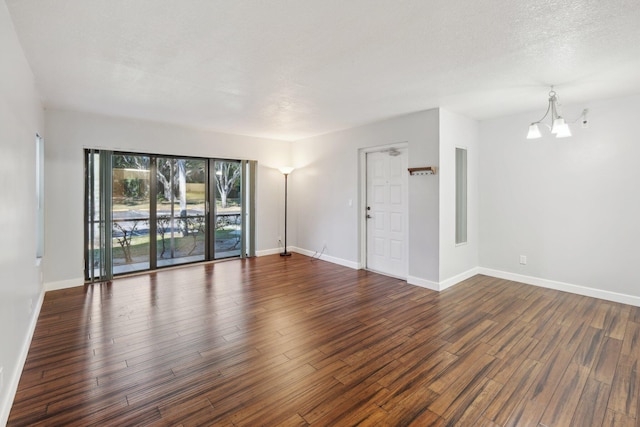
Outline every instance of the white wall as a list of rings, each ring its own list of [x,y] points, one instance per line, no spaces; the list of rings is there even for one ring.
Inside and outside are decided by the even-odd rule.
[[[296,224],[295,241],[299,248],[313,251],[320,250],[326,241],[327,247],[326,254],[348,265],[356,265],[360,262],[359,245],[359,220],[364,211],[359,205],[359,149],[403,142],[408,143],[409,167],[438,166],[438,110],[429,110],[382,121],[368,125],[298,141],[293,144],[293,162],[297,168],[290,177],[292,224]],[[409,281],[425,285],[438,281],[439,256],[438,239],[438,176],[409,176]]]
[[[82,284],[83,272],[83,148],[95,148],[152,153],[254,160],[258,160],[256,244],[258,252],[277,248],[277,238],[283,231],[283,206],[282,175],[274,168],[290,162],[291,143],[271,140],[191,129],[159,123],[110,117],[85,113],[55,110],[47,111],[45,116],[47,129],[46,178],[47,185],[46,248],[48,256],[44,264],[44,275],[47,286],[60,287]]]
[[[439,281],[442,287],[456,283],[462,279],[460,275],[472,276],[478,264],[479,241],[478,236],[478,189],[479,127],[476,121],[440,108],[440,167],[438,173],[440,177],[439,202],[440,216],[440,246]],[[467,148],[467,176],[468,180],[467,197],[467,243],[459,245],[455,244],[456,170],[456,164],[455,160],[456,148]]]
[[[638,138],[637,123],[640,116],[640,96],[590,103],[589,129],[574,125],[572,138],[558,139],[545,135],[542,139],[530,140],[525,139],[528,123],[538,118],[540,111],[482,122],[480,128],[480,265],[485,268],[572,285],[566,289],[616,300],[616,294],[640,297],[640,273],[638,269],[640,258],[640,197],[638,189],[640,185],[640,145]],[[565,106],[564,111],[567,118],[577,117],[583,106]],[[519,265],[519,255],[527,255],[527,265]],[[590,288],[599,291],[594,293],[580,287]]]
[[[32,73],[25,59],[15,33],[5,2],[0,2],[0,51],[2,55],[0,62],[0,231],[3,240],[0,249],[0,366],[3,370],[4,379],[0,388],[0,426],[6,423],[28,347],[35,319],[43,293],[39,270],[36,264],[36,238],[35,231],[36,215],[35,192],[35,133],[43,134],[43,111]]]

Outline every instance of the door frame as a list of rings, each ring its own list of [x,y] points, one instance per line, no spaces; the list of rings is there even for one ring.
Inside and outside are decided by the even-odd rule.
[[[359,234],[358,257],[358,268],[368,270],[367,265],[367,224],[366,217],[367,213],[366,209],[367,203],[367,153],[384,152],[394,149],[407,149],[407,157],[409,154],[409,145],[408,141],[401,141],[382,145],[360,148],[359,155],[358,210],[358,224]],[[408,263],[409,253],[408,239],[409,235],[409,227],[408,216],[409,202],[407,197],[407,210],[405,213],[406,229],[404,238],[406,245],[406,266],[407,276],[399,279],[406,280],[409,274],[409,267]],[[408,175],[405,175],[404,183],[404,194],[408,197],[408,183],[409,185]]]

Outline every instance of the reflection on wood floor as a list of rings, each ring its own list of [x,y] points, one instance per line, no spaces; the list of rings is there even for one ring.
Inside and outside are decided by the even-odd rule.
[[[640,308],[584,297],[479,275],[439,293],[367,271],[358,271],[295,254],[290,258],[274,256],[194,266],[119,279],[109,283],[50,292],[46,296],[9,420],[9,425],[123,425],[320,426],[355,425],[568,426],[639,425]]]

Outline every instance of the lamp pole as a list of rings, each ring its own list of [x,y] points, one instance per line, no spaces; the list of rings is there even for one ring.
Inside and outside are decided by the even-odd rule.
[[[291,256],[291,253],[287,251],[287,212],[288,190],[288,175],[293,171],[293,167],[281,167],[280,170],[284,175],[285,181],[285,198],[284,221],[284,226],[285,224],[284,233],[284,252],[280,253],[280,256]]]

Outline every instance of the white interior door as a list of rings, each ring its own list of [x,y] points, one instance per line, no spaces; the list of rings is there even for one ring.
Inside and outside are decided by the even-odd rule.
[[[367,269],[401,278],[407,278],[407,221],[407,167],[408,161],[407,150],[405,148],[366,153],[366,179],[367,183],[366,196],[366,256]]]

